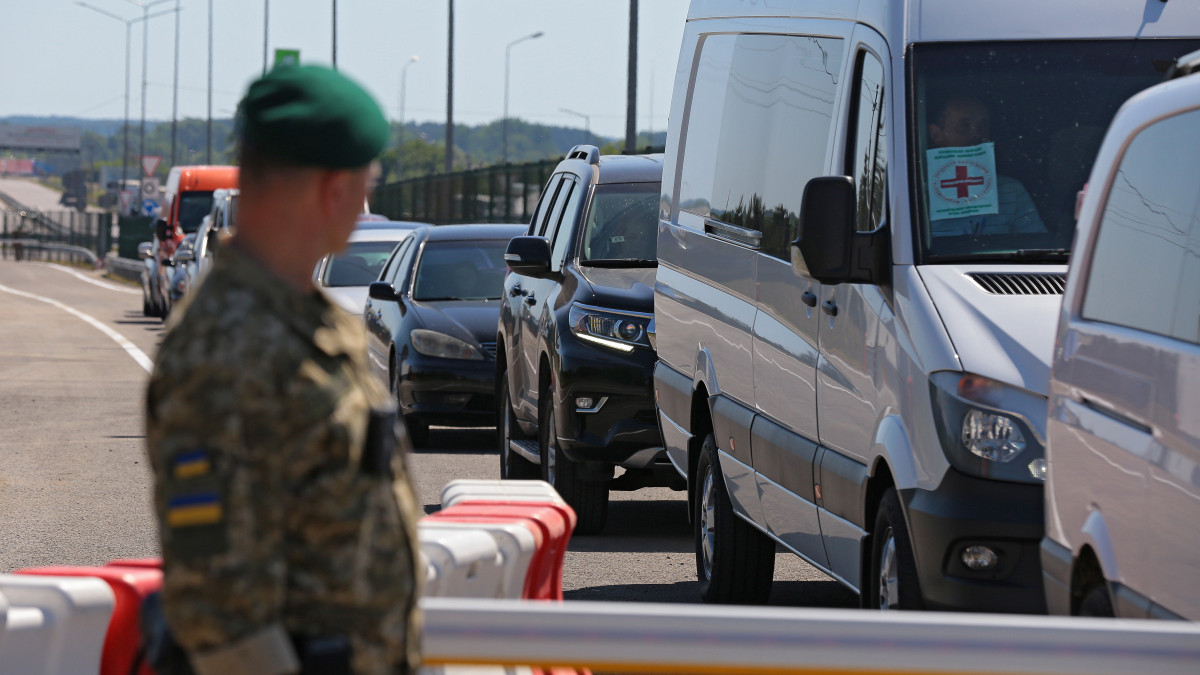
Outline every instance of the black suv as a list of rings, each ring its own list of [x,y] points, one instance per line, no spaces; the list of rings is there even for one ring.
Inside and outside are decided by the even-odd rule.
[[[498,435],[502,478],[542,478],[551,483],[578,515],[577,534],[597,533],[604,526],[610,489],[629,490],[650,486],[680,487],[663,450],[653,400],[652,373],[656,358],[647,336],[652,320],[656,256],[657,218],[662,156],[601,156],[595,146],[575,146],[558,166],[546,186],[526,235],[511,239],[505,257],[509,270],[501,303],[497,360]],[[625,473],[613,480],[618,465]]]

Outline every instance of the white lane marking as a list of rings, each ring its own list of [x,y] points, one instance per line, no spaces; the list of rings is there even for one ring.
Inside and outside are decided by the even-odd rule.
[[[36,263],[42,266],[58,270],[72,275],[88,283],[111,290],[129,294],[140,295],[141,291],[127,288],[94,279],[80,273],[76,270],[50,263]]]
[[[55,300],[41,296],[0,285],[0,291],[46,303],[63,310],[90,324],[108,336],[120,346],[147,372],[152,372],[153,362],[135,345],[119,333],[96,319],[86,314]]]

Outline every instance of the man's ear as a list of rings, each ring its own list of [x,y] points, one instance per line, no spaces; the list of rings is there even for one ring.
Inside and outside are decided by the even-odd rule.
[[[319,173],[317,181],[317,206],[320,210],[321,215],[327,217],[339,213],[341,200],[345,198],[347,187],[347,172],[335,170],[324,170]]]
[[[942,131],[938,125],[930,123],[928,126],[928,135],[932,147],[940,147],[943,145],[944,135]]]

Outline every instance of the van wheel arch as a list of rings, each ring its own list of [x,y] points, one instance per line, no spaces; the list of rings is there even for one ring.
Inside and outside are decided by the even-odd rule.
[[[701,383],[694,391],[691,403],[690,425],[691,438],[688,445],[687,468],[688,477],[687,486],[688,508],[688,524],[694,523],[695,504],[697,497],[696,471],[699,457],[703,449],[704,437],[714,429],[708,403],[709,396],[705,385]]]
[[[1091,546],[1085,545],[1076,557],[1072,566],[1071,581],[1071,615],[1079,616],[1084,600],[1093,589],[1102,586],[1107,586],[1107,580],[1104,574],[1099,558]]]
[[[867,590],[871,587],[872,554],[874,545],[876,515],[884,493],[890,488],[895,488],[895,482],[887,462],[881,458],[877,462],[867,485],[863,508],[865,528],[869,532],[860,549],[860,570],[859,593],[861,607],[869,609],[874,607],[868,604]]]

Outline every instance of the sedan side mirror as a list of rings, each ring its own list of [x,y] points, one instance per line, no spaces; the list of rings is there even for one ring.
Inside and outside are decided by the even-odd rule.
[[[380,300],[395,302],[399,301],[400,297],[391,284],[387,282],[376,281],[371,283],[368,288],[368,294],[370,298]]]
[[[547,276],[550,272],[551,250],[550,243],[546,238],[535,236],[518,236],[511,240],[504,255],[504,259],[509,269],[515,273],[536,278]]]
[[[192,262],[195,260],[194,249],[187,247],[177,251],[174,257],[176,263],[183,263]]]

